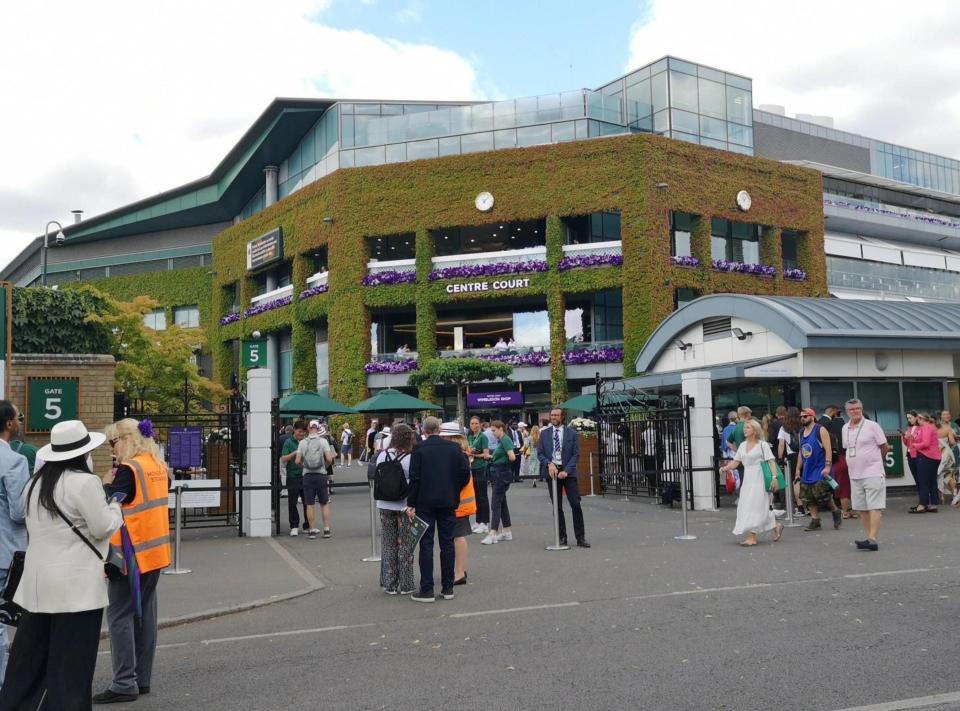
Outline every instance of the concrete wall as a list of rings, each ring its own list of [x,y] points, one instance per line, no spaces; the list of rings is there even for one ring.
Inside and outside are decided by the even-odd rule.
[[[26,411],[26,390],[28,377],[79,377],[78,417],[90,431],[102,432],[107,425],[113,422],[114,409],[114,380],[115,362],[113,357],[108,355],[62,355],[40,354],[14,354],[11,371],[9,399],[22,411]],[[110,467],[110,450],[105,445],[94,451],[94,463],[98,473]],[[39,447],[50,442],[46,434],[25,435],[24,440]]]
[[[179,229],[145,233],[131,236],[117,237],[78,243],[62,247],[50,247],[48,254],[48,264],[52,267],[57,264],[79,260],[124,255],[136,255],[138,260],[150,258],[144,252],[177,248],[199,245],[212,245],[212,237],[233,223],[225,222]]]
[[[839,167],[870,173],[870,154],[868,149],[820,137],[813,136],[766,124],[754,122],[754,135],[755,155],[776,160],[808,160]]]
[[[731,317],[731,330],[738,327],[745,333],[753,333],[742,342],[729,333],[726,337],[704,342],[702,324],[698,323],[688,329],[677,338],[692,346],[683,351],[673,344],[667,346],[660,355],[651,371],[655,373],[670,372],[702,367],[708,367],[791,354],[797,351],[780,337],[765,327],[750,321],[736,317]]]

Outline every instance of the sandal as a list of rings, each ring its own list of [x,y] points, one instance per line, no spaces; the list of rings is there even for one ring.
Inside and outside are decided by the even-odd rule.
[[[860,517],[859,513],[857,512],[849,512],[849,518],[852,519],[859,519]]]
[[[773,538],[772,539],[774,543],[780,540],[782,536],[785,527],[781,524],[777,524],[774,530]]]
[[[915,514],[921,514],[926,512],[926,509],[919,505],[908,508],[908,513]]]

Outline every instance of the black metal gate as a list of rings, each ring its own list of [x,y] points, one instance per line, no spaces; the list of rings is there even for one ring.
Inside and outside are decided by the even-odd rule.
[[[139,420],[149,419],[152,423],[155,440],[160,447],[173,479],[171,492],[177,480],[188,482],[183,494],[182,528],[238,527],[238,535],[243,536],[243,491],[250,488],[245,485],[246,420],[243,401],[233,399],[225,412],[208,412],[180,414],[165,414],[129,412],[124,415]],[[170,514],[172,524],[174,511],[171,507]]]
[[[689,508],[693,509],[693,488],[690,446],[690,400],[685,396],[664,399],[642,393],[620,390],[598,380],[597,419],[601,493],[637,497],[647,497],[672,503],[680,500],[681,478],[685,478]]]

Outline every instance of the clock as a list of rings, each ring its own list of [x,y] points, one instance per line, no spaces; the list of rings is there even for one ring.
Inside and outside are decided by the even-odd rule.
[[[488,212],[494,207],[494,196],[489,192],[484,191],[478,194],[475,200],[475,205],[478,210],[482,212]]]
[[[736,196],[736,203],[740,210],[746,212],[751,208],[752,203],[752,199],[749,193],[744,190],[740,190]]]

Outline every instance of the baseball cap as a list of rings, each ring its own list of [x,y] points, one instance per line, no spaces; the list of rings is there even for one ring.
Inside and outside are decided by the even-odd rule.
[[[803,416],[809,416],[815,419],[816,417],[816,412],[811,408],[804,408],[801,412],[802,417]]]
[[[320,425],[320,424],[319,420],[311,420],[309,423],[309,428],[314,429],[319,429]]]

